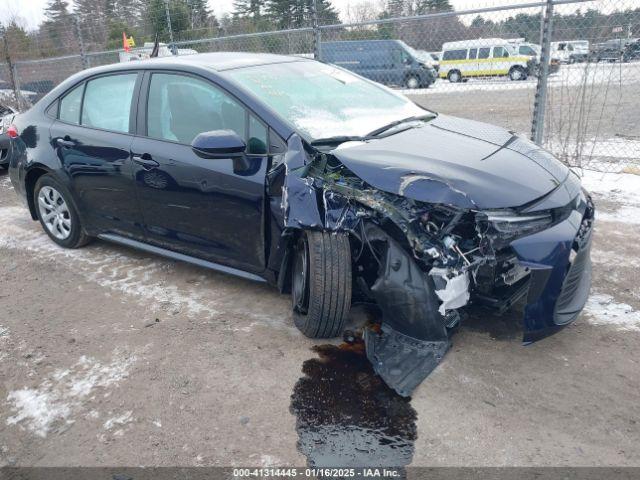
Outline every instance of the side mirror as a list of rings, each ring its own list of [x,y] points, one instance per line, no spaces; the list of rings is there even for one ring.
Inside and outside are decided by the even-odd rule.
[[[201,133],[195,137],[191,144],[192,150],[199,156],[203,158],[235,158],[243,155],[246,149],[246,143],[236,133],[230,130],[216,130]]]

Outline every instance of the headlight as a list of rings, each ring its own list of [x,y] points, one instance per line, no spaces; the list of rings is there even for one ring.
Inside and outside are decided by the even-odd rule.
[[[529,235],[545,229],[554,223],[554,215],[549,211],[538,213],[519,215],[511,211],[488,211],[483,213],[485,213],[488,221],[493,227],[497,231],[509,237]]]

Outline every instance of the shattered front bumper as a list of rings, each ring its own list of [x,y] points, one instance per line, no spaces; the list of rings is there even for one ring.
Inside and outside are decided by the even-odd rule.
[[[546,230],[514,241],[511,245],[521,264],[530,269],[530,280],[523,320],[524,333],[523,342],[530,343],[554,333],[576,319],[586,303],[591,283],[591,264],[590,253],[593,225],[593,206],[585,201],[582,206],[571,213],[567,219]]]

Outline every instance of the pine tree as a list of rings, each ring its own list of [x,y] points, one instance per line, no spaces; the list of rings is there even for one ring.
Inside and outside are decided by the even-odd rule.
[[[106,13],[106,0],[75,0],[75,8],[74,13],[80,23],[80,29],[85,48],[94,49],[100,49],[105,47],[107,38],[108,28],[107,24],[109,19]]]
[[[210,27],[210,21],[211,13],[208,8],[207,1],[205,0],[186,0],[188,9],[189,9],[190,25],[191,29],[201,29]]]
[[[50,0],[44,12],[46,19],[43,28],[49,44],[48,48],[53,55],[72,53],[76,52],[78,48],[74,29],[73,20],[68,10],[68,4],[66,0]]]
[[[68,8],[69,6],[67,0],[50,0],[44,12],[46,18],[48,22],[53,24],[68,21],[70,16]]]
[[[314,0],[267,0],[265,9],[266,14],[279,29],[307,27],[313,25],[313,16]],[[332,24],[339,23],[339,18],[337,12],[328,0],[315,0],[315,5],[317,9],[317,15],[319,23],[324,24]]]
[[[263,13],[263,1],[259,0],[235,0],[233,6],[233,16],[240,19],[249,19],[253,21],[258,21],[261,17]]]

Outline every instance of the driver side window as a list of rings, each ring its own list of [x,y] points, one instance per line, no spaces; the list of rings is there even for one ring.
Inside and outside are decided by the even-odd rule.
[[[224,92],[208,82],[194,77],[177,74],[154,73],[151,78],[147,107],[147,135],[153,138],[172,141],[189,145],[198,134],[214,130],[232,130],[247,143],[247,153],[266,153],[267,141],[266,127],[261,130],[255,126],[261,123],[241,105]]]

